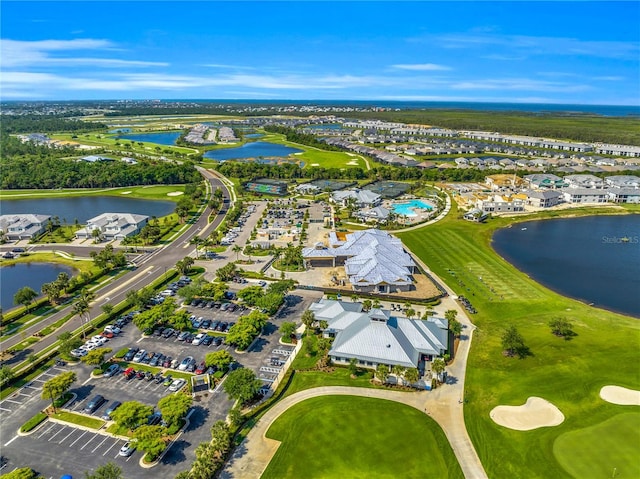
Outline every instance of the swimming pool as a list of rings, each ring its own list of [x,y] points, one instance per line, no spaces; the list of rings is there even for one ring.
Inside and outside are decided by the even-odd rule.
[[[428,204],[421,200],[411,200],[407,202],[398,203],[394,204],[392,209],[394,213],[405,216],[410,217],[417,217],[416,209],[432,210],[432,206]]]

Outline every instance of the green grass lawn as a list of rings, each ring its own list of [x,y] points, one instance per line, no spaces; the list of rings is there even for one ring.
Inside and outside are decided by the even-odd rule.
[[[267,432],[266,436],[283,442],[263,474],[262,479],[279,478],[365,479],[402,478],[463,478],[462,472],[443,432],[433,420],[419,411],[406,405],[384,400],[347,396],[329,396],[309,399],[292,407],[276,420]]]
[[[588,306],[582,303],[559,295],[536,283],[498,256],[490,246],[491,235],[497,228],[505,226],[514,220],[495,219],[483,224],[470,223],[457,218],[456,207],[444,221],[399,235],[403,242],[457,293],[469,297],[479,313],[471,318],[478,328],[474,336],[467,369],[465,418],[467,429],[490,478],[524,477],[545,479],[571,477],[554,456],[553,443],[563,434],[597,425],[619,413],[621,408],[599,399],[599,388],[608,384],[640,389],[640,347],[640,323],[635,319]],[[499,404],[512,405],[523,404],[530,395],[548,399],[562,411],[566,419],[562,425],[525,432],[510,430],[496,425],[489,417],[490,410]],[[509,324],[516,325],[534,355],[522,360],[503,357],[500,336]],[[549,319],[562,315],[573,322],[577,336],[569,342],[551,335],[548,325]],[[574,215],[605,210],[572,210],[569,214]]]
[[[105,421],[96,418],[88,417],[82,415],[64,411],[58,413],[51,416],[59,420],[78,425],[88,427],[94,429],[100,429],[105,423]]]
[[[0,192],[0,199],[6,200],[16,198],[39,197],[43,198],[61,196],[61,197],[88,196],[120,196],[153,200],[165,200],[177,202],[182,196],[168,196],[168,193],[177,192],[184,192],[185,185],[151,185],[147,186],[135,186],[114,188],[92,189],[68,189],[36,190],[5,190]]]
[[[567,471],[577,478],[599,477],[604,478],[614,477],[621,479],[627,478],[632,479],[640,477],[640,462],[638,454],[638,447],[640,443],[640,412],[630,412],[617,415],[596,425],[566,433],[556,439],[554,446],[554,453],[559,461]]]

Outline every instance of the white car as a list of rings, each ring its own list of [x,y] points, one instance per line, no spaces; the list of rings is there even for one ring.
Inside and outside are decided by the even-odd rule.
[[[121,331],[121,329],[113,325],[107,325],[104,329],[104,331],[107,331],[113,333],[114,335],[118,335]]]
[[[98,348],[99,346],[95,343],[91,342],[87,342],[82,346],[78,349],[83,349],[87,351],[91,351]]]
[[[80,349],[75,349],[70,352],[71,355],[77,358],[83,357],[87,355],[89,351],[82,349],[78,348]]]
[[[192,341],[192,345],[196,346],[200,345],[205,336],[205,333],[198,333]]]
[[[146,355],[146,350],[143,349],[136,353],[132,360],[132,362],[137,363],[141,361]]]
[[[186,383],[187,382],[183,379],[175,379],[169,387],[169,391],[177,391],[181,389]]]
[[[97,336],[94,336],[88,341],[97,345],[100,346],[104,345],[108,340],[108,339],[100,335],[95,335]]]
[[[130,441],[124,444],[121,448],[119,452],[119,456],[127,457],[131,455],[135,450],[135,443],[134,443]]]

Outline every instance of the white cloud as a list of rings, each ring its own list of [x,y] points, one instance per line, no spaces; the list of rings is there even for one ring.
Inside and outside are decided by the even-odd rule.
[[[108,40],[94,39],[23,41],[19,41],[7,39],[0,39],[0,65],[3,69],[18,67],[22,68],[52,66],[76,66],[80,65],[111,68],[134,67],[167,66],[169,63],[118,59],[114,58],[102,58],[63,56],[73,52],[86,51],[104,51],[113,52],[118,51],[117,46]]]
[[[391,65],[392,68],[403,70],[416,71],[448,71],[452,69],[448,66],[431,63],[425,63],[423,64],[399,64]]]

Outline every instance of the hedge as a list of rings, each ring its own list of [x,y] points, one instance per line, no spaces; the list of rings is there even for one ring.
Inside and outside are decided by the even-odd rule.
[[[20,431],[23,432],[28,432],[32,430],[37,426],[49,417],[44,413],[40,412],[34,416],[21,426]]]

